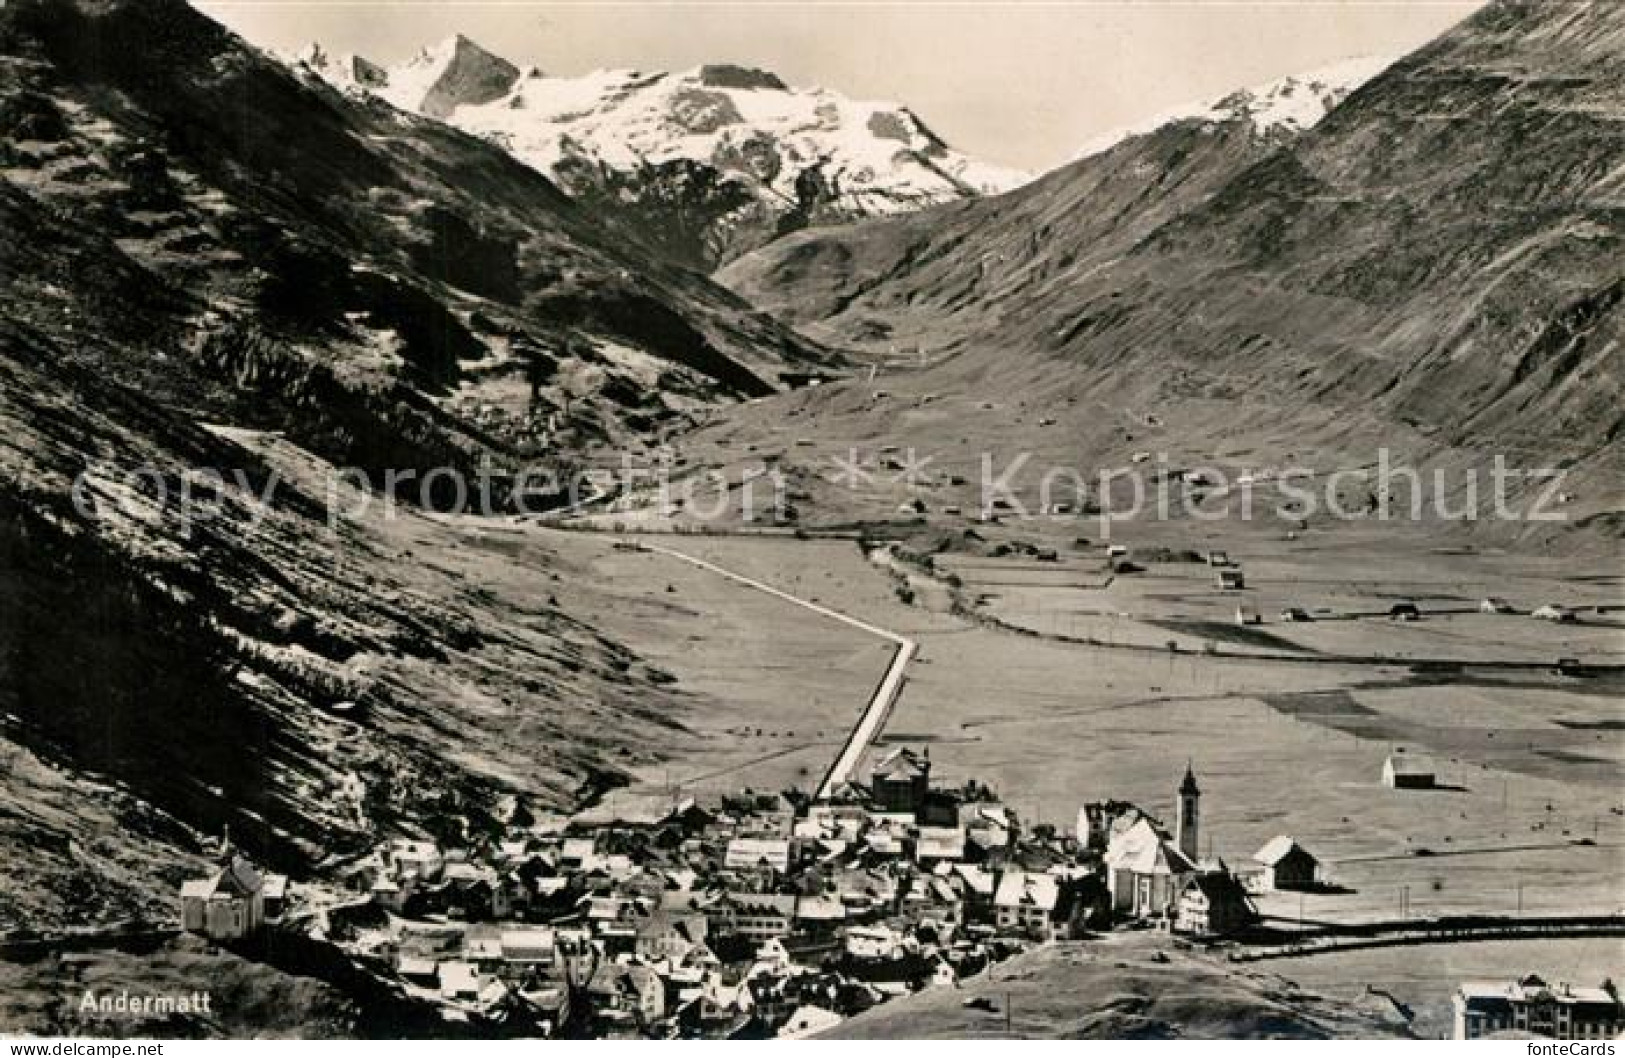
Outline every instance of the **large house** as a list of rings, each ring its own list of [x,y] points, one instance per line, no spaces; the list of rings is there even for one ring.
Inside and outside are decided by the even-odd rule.
[[[1616,988],[1609,981],[1596,988],[1579,988],[1561,983],[1551,985],[1534,974],[1517,981],[1465,981],[1453,996],[1455,1039],[1475,1039],[1501,1032],[1517,1032],[1563,1040],[1611,1040],[1625,1029],[1625,1012]]]
[[[766,941],[790,933],[796,909],[796,897],[792,895],[724,892],[703,907],[710,933],[733,934],[755,941]]]
[[[875,766],[871,774],[871,796],[881,812],[915,815],[925,804],[929,791],[930,761],[928,755],[917,754],[909,748],[900,747],[887,755]]]

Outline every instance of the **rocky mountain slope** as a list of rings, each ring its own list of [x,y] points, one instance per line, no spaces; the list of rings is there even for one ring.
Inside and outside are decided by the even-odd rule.
[[[0,932],[173,914],[174,885],[223,824],[259,859],[300,872],[396,828],[478,828],[524,793],[538,803],[567,804],[682,737],[679,702],[659,675],[592,628],[592,585],[546,549],[484,540],[413,512],[412,502],[448,498],[407,477],[398,518],[323,475],[334,466],[358,468],[380,486],[388,472],[503,470],[541,458],[567,473],[580,446],[644,437],[698,405],[771,393],[782,372],[816,370],[830,358],[689,271],[657,264],[606,234],[542,176],[477,138],[301,80],[178,0],[12,0],[0,19],[0,597],[0,855],[7,863]]]
[[[792,88],[768,71],[716,64],[678,73],[606,69],[579,77],[551,77],[536,69],[523,70],[458,35],[388,70],[354,55],[331,55],[315,44],[297,55],[294,68],[311,71],[350,91],[379,96],[408,111],[431,116],[500,145],[556,182],[585,206],[616,218],[622,227],[673,260],[706,270],[785,234],[806,227],[897,213],[1010,189],[1026,181],[1026,174],[979,162],[949,147],[912,112],[896,104],[855,101],[823,88]]]
[[[1371,460],[1377,443],[1393,446],[1395,458],[1486,464],[1494,450],[1515,466],[1570,468],[1580,524],[1619,533],[1625,273],[1620,252],[1625,181],[1625,9],[1613,4],[1553,5],[1502,0],[1366,83],[1311,130],[1281,144],[1240,121],[1180,121],[1076,163],[1012,194],[874,225],[800,234],[732,264],[721,277],[757,305],[796,319],[809,331],[900,353],[956,354],[919,385],[1054,410],[1055,429],[1093,438],[1089,458],[1126,458],[1146,440],[1104,442],[1085,408],[1139,409],[1180,431],[1196,459],[1229,445],[1255,446],[1273,429],[1259,458],[1282,458],[1312,438],[1330,458]],[[1011,425],[1011,444],[1051,435],[1031,435]]]
[[[1162,112],[1137,125],[1104,133],[1079,149],[1076,161],[1011,194],[914,215],[799,234],[729,265],[718,274],[719,280],[780,318],[813,326],[814,332],[878,351],[938,349],[958,332],[996,329],[1007,302],[1058,297],[1080,273],[1123,256],[1158,226],[1201,203],[1226,182],[1317,124],[1329,111],[1388,64],[1386,60],[1360,59]],[[916,328],[914,308],[927,309]]]

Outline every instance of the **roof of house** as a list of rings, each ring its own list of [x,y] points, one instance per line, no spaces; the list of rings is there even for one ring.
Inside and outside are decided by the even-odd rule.
[[[1315,858],[1289,835],[1278,835],[1266,843],[1253,857],[1255,861],[1272,867],[1284,859],[1295,849],[1315,862]]]
[[[817,896],[801,896],[796,905],[795,918],[799,920],[812,921],[843,921],[846,916],[846,910],[839,900],[831,897]]]
[[[899,747],[882,759],[873,769],[872,777],[876,779],[899,780],[907,780],[927,776],[930,769],[929,761],[906,747]]]
[[[724,894],[727,901],[732,903],[740,912],[757,915],[781,915],[789,919],[796,911],[797,898],[793,895],[783,894],[734,893]]]
[[[1393,753],[1388,756],[1385,765],[1396,774],[1421,776],[1425,775],[1430,776],[1436,773],[1432,763],[1427,758],[1415,754],[1401,753]]]
[[[229,863],[216,869],[211,875],[183,883],[181,896],[206,899],[217,897],[236,898],[251,896],[262,891],[264,882],[258,871],[242,855],[233,855]]]
[[[764,863],[775,870],[784,871],[789,865],[791,842],[785,839],[733,838],[728,844],[723,865],[729,869],[739,870],[754,868]]]
[[[644,993],[660,988],[659,976],[649,967],[637,964],[606,963],[599,966],[592,976],[587,987],[590,992],[600,995],[610,995],[630,993]]]
[[[1227,871],[1202,871],[1193,875],[1186,884],[1186,892],[1194,890],[1204,896],[1210,909],[1226,906],[1238,908],[1250,913],[1254,910],[1250,899],[1241,883]]]
[[[1137,874],[1183,874],[1196,870],[1196,865],[1154,827],[1150,821],[1142,817],[1126,831],[1113,834],[1104,859],[1109,867]]]
[[[1464,981],[1459,988],[1460,994],[1474,1009],[1483,1010],[1518,1002],[1546,1001],[1590,1007],[1619,1009],[1620,1001],[1615,993],[1604,987],[1576,987],[1565,983],[1549,984],[1537,975],[1529,975],[1518,981]]]
[[[994,893],[996,886],[996,879],[992,872],[979,866],[967,864],[959,864],[954,866],[956,875],[962,879],[965,884],[971,891],[983,896],[990,896]]]
[[[397,971],[402,977],[432,976],[437,975],[438,964],[432,959],[402,955],[397,962]]]
[[[479,987],[479,977],[475,967],[470,963],[462,961],[450,961],[439,964],[439,981],[442,995],[453,996],[460,994],[477,994]]]
[[[965,849],[965,831],[959,827],[949,828],[921,827],[919,831],[916,846],[916,854],[917,858],[959,859],[963,857]]]
[[[1000,878],[994,900],[995,905],[1002,907],[1033,907],[1046,911],[1053,911],[1060,895],[1057,880],[1052,876],[1019,871],[1006,871]]]
[[[191,879],[184,881],[181,887],[181,895],[183,899],[188,898],[206,899],[213,890],[213,876],[207,878]]]
[[[556,941],[555,931],[549,928],[522,929],[506,930],[500,934],[500,943],[504,955],[510,955],[516,952],[549,951],[555,947]]]

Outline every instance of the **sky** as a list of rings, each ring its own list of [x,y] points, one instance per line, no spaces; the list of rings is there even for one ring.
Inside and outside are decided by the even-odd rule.
[[[1171,108],[1358,56],[1401,56],[1470,14],[1481,0],[794,0],[194,0],[195,5],[262,47],[289,51],[317,39],[332,53],[354,52],[389,65],[458,31],[521,66],[534,64],[550,75],[572,75],[604,67],[670,71],[723,61],[772,70],[792,85],[819,85],[859,99],[896,101],[907,105],[950,144],[987,160],[1038,172],[1065,162],[1089,139]]]

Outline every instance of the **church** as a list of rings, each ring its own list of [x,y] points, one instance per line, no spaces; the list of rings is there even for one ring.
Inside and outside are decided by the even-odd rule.
[[[1167,918],[1172,914],[1188,879],[1197,873],[1200,789],[1189,766],[1178,791],[1174,837],[1170,839],[1150,818],[1138,813],[1132,824],[1111,834],[1104,857],[1108,886],[1114,912],[1136,918]]]

